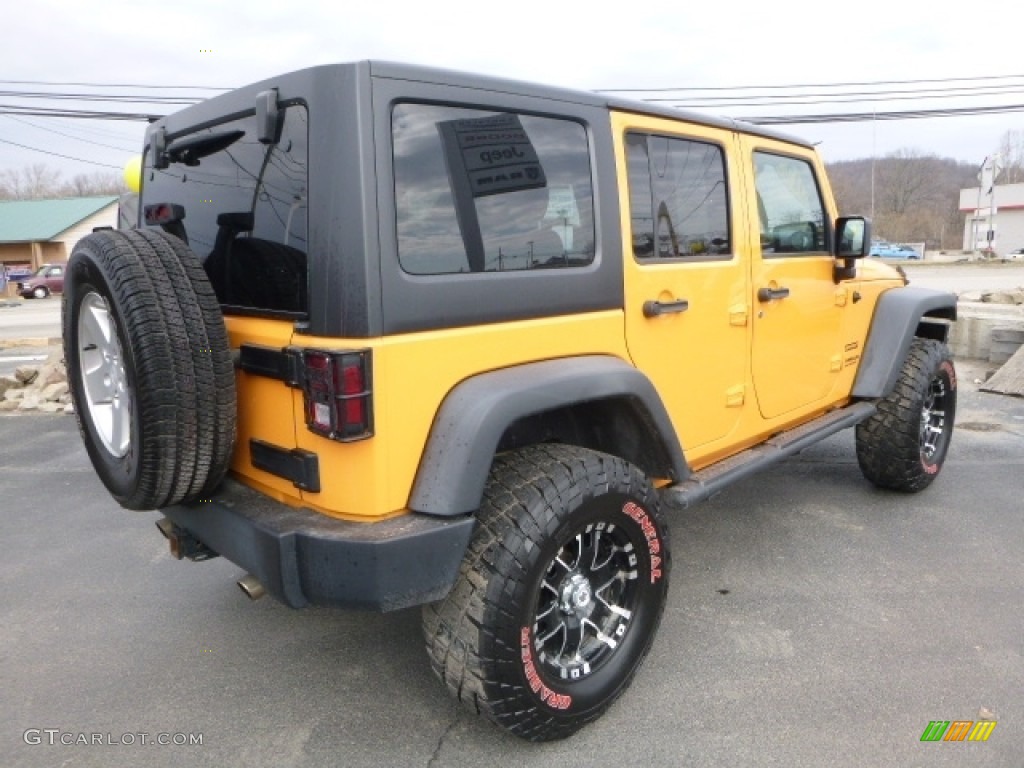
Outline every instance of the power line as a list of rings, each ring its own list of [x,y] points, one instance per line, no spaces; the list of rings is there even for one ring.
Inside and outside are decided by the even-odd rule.
[[[1023,79],[1024,75],[995,75],[991,76],[897,80],[827,83],[814,83],[779,85],[758,85],[703,87],[692,87],[688,86],[653,88],[617,88],[593,89],[598,92],[633,93],[650,93],[674,91],[692,91],[703,92],[710,91],[767,90],[809,88],[862,87],[881,85],[897,85],[962,82],[974,82],[992,80]]]
[[[138,147],[130,149],[124,147],[116,146],[95,141],[59,131],[55,129],[35,124],[29,121],[21,119],[9,114],[2,115],[10,120],[36,129],[45,131],[78,141],[123,152],[130,152],[137,151]]]
[[[189,105],[197,103],[203,99],[174,96],[156,96],[148,97],[144,95],[124,94],[99,94],[56,92],[10,91],[0,91],[0,96],[11,98],[69,100],[140,103],[156,103],[178,105]]]
[[[11,85],[39,85],[69,87],[129,88],[167,89],[180,90],[200,90],[223,91],[233,90],[229,88],[204,86],[184,86],[140,84],[119,84],[80,82],[61,82],[26,80],[0,80],[0,84]]]
[[[818,123],[899,120],[996,114],[1006,114],[1024,112],[1024,103],[1014,105],[988,106],[919,110],[875,112],[838,113],[779,116],[760,116],[736,118],[747,122],[762,125],[808,124]]]
[[[933,100],[955,98],[975,98],[987,96],[1020,94],[1024,89],[1023,85],[953,89],[923,89],[918,91],[898,90],[872,92],[824,93],[806,93],[771,96],[749,95],[704,97],[695,102],[675,97],[652,98],[643,100],[651,103],[672,102],[677,106],[696,107],[766,106],[798,104],[854,103],[862,102],[917,100]]]
[[[84,159],[24,145],[19,143],[0,138],[0,143],[4,143],[24,149],[66,159],[118,170],[122,169],[118,166]]]
[[[145,121],[151,122],[163,116],[144,113],[130,113],[92,110],[81,110],[66,108],[34,107],[27,107],[19,105],[5,104],[0,104],[0,114],[12,114],[30,116],[64,117],[96,119]]]

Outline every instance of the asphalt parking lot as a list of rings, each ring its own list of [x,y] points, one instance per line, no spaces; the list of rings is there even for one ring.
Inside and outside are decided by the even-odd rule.
[[[381,616],[318,608],[295,612],[267,599],[251,604],[235,586],[239,569],[220,559],[200,564],[174,562],[154,526],[157,514],[123,512],[108,497],[90,468],[71,416],[17,413],[0,416],[0,708],[0,763],[6,766],[582,766],[1011,766],[1020,767],[1024,753],[1024,514],[1024,400],[977,392],[970,382],[980,369],[962,365],[958,427],[946,468],[929,490],[911,497],[877,491],[861,478],[847,431],[673,519],[674,568],[665,619],[650,656],[631,688],[604,718],[566,742],[534,746],[506,736],[484,721],[458,710],[429,671],[416,609]],[[932,720],[976,720],[984,708],[998,722],[987,743],[922,743],[921,735]]]

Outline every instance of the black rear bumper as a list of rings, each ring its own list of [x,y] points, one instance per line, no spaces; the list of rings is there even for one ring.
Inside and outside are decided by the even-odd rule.
[[[438,518],[412,513],[378,522],[358,523],[335,519],[307,509],[294,509],[232,480],[226,480],[211,501],[165,508],[161,513],[218,553],[255,576],[269,593],[293,608],[316,604],[389,611],[429,602],[443,598],[453,585],[474,525],[473,517]]]

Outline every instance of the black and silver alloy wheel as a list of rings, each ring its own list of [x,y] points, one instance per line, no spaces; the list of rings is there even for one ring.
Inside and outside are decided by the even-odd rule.
[[[621,528],[612,523],[592,523],[571,538],[553,559],[545,571],[532,630],[534,647],[539,661],[552,675],[563,680],[579,680],[598,670],[617,648],[628,629],[638,600],[638,559],[632,543]]]
[[[653,486],[638,468],[619,458],[574,446],[543,444],[496,456],[477,517],[478,524],[455,585],[446,599],[424,607],[423,626],[433,670],[462,703],[516,735],[535,742],[565,738],[602,715],[627,688],[651,646],[665,605],[669,570],[668,533]]]
[[[930,485],[940,471],[950,446],[955,418],[957,379],[952,359],[947,346],[938,340],[915,338],[911,343],[893,391],[879,402],[877,412],[856,427],[856,443],[858,463],[865,477],[879,487],[908,492],[919,491]]]
[[[920,437],[920,445],[922,460],[925,464],[934,464],[935,457],[941,452],[948,438],[946,426],[946,413],[950,406],[950,398],[946,383],[946,377],[937,374],[932,379],[924,398],[921,414]]]

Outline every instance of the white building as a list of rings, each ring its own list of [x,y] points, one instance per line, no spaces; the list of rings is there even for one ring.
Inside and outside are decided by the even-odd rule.
[[[965,251],[991,251],[998,256],[1003,256],[1014,250],[1024,247],[1024,183],[1018,183],[960,190],[959,211],[965,214],[963,245]]]

